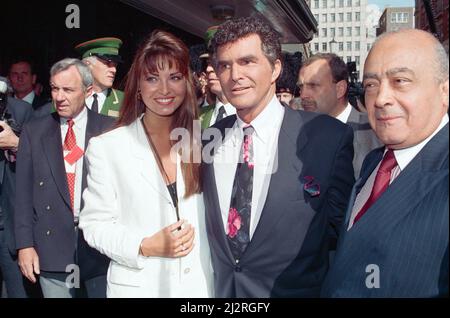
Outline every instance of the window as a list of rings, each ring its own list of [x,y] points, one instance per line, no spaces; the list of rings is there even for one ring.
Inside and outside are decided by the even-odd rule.
[[[352,36],[352,28],[350,27],[346,27],[346,36]]]
[[[341,9],[344,5],[344,0],[339,0],[339,7],[341,7]]]
[[[331,13],[330,16],[330,22],[335,22],[335,13]]]
[[[357,51],[361,50],[360,49],[360,41],[355,41],[354,49]]]
[[[319,0],[314,0],[314,8],[319,8]]]
[[[394,12],[392,13],[391,14],[391,23],[407,23],[408,21],[409,16],[407,12]]]
[[[360,36],[360,27],[355,27],[355,34],[356,36]]]
[[[322,37],[327,37],[327,29],[326,28],[322,28]]]
[[[352,7],[352,0],[347,0],[347,7]]]
[[[339,51],[343,51],[343,42],[338,42],[338,49]]]
[[[327,0],[322,0],[322,8],[327,8]]]
[[[346,42],[346,49],[347,51],[351,51],[352,49],[352,42]]]
[[[351,56],[347,56],[346,61],[347,59],[347,63],[350,62],[351,62]]]
[[[344,13],[338,13],[338,22],[343,22],[344,17]]]
[[[335,8],[335,0],[329,0],[330,8]]]
[[[323,43],[322,44],[322,52],[326,52],[327,50],[327,43],[325,42]]]
[[[335,28],[330,28],[330,37],[334,38],[336,34],[335,33]]]
[[[369,51],[371,47],[371,44],[369,43],[367,43],[367,51]]]
[[[314,14],[314,18],[318,23],[319,21],[319,15],[318,14]]]
[[[327,22],[327,14],[322,14],[322,22]]]
[[[355,0],[355,6],[358,7],[360,6],[360,0]]]
[[[359,56],[355,56],[355,61],[357,66],[359,66],[360,62],[360,57]]]
[[[352,21],[352,13],[351,12],[347,12],[347,17],[346,21]]]
[[[338,35],[339,37],[343,37],[343,27],[339,27],[338,30]]]
[[[355,21],[359,22],[360,20],[360,12],[355,12]]]
[[[314,43],[314,48],[315,52],[318,52],[319,50],[319,43]]]

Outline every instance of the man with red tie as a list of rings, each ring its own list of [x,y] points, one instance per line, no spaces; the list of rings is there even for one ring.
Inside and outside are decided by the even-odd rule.
[[[112,119],[88,110],[85,105],[85,98],[91,93],[93,79],[88,67],[77,59],[64,59],[53,65],[50,72],[51,77],[50,82],[52,98],[57,112],[30,122],[22,131],[17,158],[17,171],[15,221],[15,234],[19,265],[23,275],[33,283],[39,278],[44,297],[73,297],[77,296],[106,297],[106,272],[109,260],[104,256],[87,246],[82,234],[78,229],[78,219],[82,204],[82,191],[86,186],[86,170],[83,160],[85,150],[91,137],[99,134],[111,126]]]
[[[443,46],[429,33],[418,30],[403,30],[382,35],[374,44],[365,63],[363,82],[365,93],[365,102],[371,127],[384,146],[369,153],[363,163],[360,179],[355,183],[349,203],[345,221],[339,240],[335,258],[322,289],[322,297],[448,297],[449,241],[449,130],[448,126],[449,86],[449,68],[448,57]]]

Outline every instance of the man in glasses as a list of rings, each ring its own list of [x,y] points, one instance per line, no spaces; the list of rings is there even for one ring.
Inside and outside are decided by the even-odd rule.
[[[122,44],[120,39],[112,37],[94,39],[80,44],[78,44],[75,48],[80,54],[83,61],[90,69],[94,79],[92,95],[86,99],[86,104],[88,108],[95,112],[112,117],[118,117],[124,96],[122,91],[112,88],[116,74],[118,64],[122,62],[121,56],[119,54],[119,50]]]

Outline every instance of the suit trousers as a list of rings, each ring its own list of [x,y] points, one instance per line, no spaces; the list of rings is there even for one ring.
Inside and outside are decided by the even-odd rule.
[[[27,298],[27,294],[25,290],[23,281],[23,277],[21,273],[17,261],[17,257],[10,254],[6,241],[5,232],[2,228],[0,231],[0,268],[2,272],[5,283],[8,298]]]

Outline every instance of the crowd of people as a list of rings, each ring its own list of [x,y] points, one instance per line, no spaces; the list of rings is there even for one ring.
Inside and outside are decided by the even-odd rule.
[[[448,129],[449,80],[448,56],[441,44],[430,33],[411,29],[382,34],[370,50],[363,70],[364,113],[349,103],[349,75],[345,62],[333,53],[321,53],[301,61],[301,55],[282,52],[279,33],[258,17],[235,18],[206,30],[206,50],[192,62],[192,53],[183,41],[167,31],[155,30],[141,42],[128,71],[123,92],[113,87],[118,65],[123,61],[119,53],[122,41],[116,38],[95,39],[76,45],[80,59],[64,58],[50,68],[50,102],[41,97],[42,85],[38,85],[32,62],[24,58],[13,62],[8,70],[9,90],[0,91],[0,109],[4,109],[0,133],[0,267],[8,297],[85,298],[160,297],[169,298],[368,297],[448,297],[449,188],[448,163],[449,140]]]

